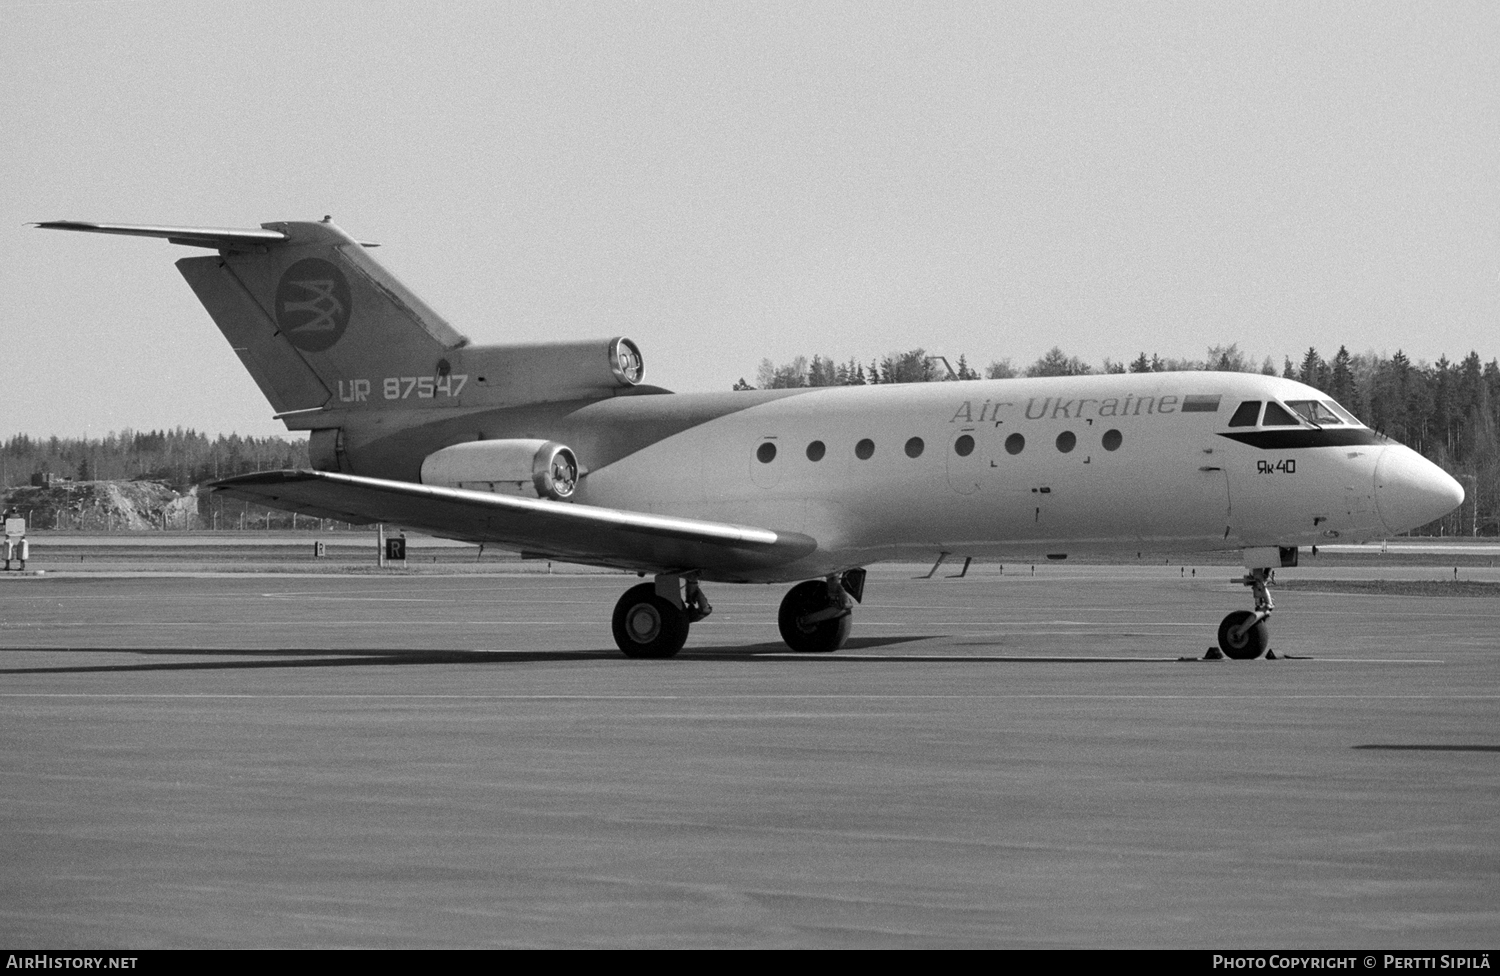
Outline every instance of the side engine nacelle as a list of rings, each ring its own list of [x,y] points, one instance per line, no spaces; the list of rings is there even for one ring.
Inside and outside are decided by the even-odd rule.
[[[465,442],[442,449],[426,457],[421,465],[421,480],[425,484],[563,500],[571,498],[577,486],[579,467],[572,449],[556,442],[530,439],[502,439]]]
[[[639,348],[626,337],[604,340],[469,347],[450,354],[450,370],[467,375],[464,403],[504,405],[552,402],[573,399],[601,397],[639,385],[645,369]]]

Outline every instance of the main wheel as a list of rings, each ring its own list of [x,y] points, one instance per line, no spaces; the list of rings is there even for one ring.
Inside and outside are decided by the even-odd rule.
[[[1264,654],[1269,644],[1269,627],[1263,618],[1237,638],[1234,633],[1248,620],[1256,616],[1250,611],[1237,611],[1227,615],[1220,624],[1218,631],[1218,642],[1221,649],[1228,658],[1240,660],[1255,659]]]
[[[794,651],[801,653],[825,653],[837,650],[847,638],[852,625],[852,614],[846,613],[841,616],[808,624],[801,622],[806,616],[830,607],[827,585],[823,580],[813,580],[798,584],[783,598],[778,617],[779,630],[786,644]]]
[[[683,647],[689,633],[689,622],[686,613],[667,600],[656,594],[654,584],[646,583],[630,588],[619,600],[613,613],[612,628],[617,645],[628,658],[668,658],[674,655]]]

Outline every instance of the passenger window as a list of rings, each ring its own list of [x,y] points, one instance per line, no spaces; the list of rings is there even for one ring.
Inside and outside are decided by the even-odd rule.
[[[1065,431],[1056,438],[1056,446],[1059,451],[1063,453],[1070,453],[1076,445],[1076,435],[1070,431]]]
[[[968,434],[963,434],[954,441],[954,450],[956,454],[962,457],[966,457],[973,452],[975,445],[974,438]]]
[[[1025,446],[1025,437],[1019,433],[1013,433],[1005,440],[1005,447],[1008,453],[1012,455],[1016,455],[1022,452]]]
[[[1120,431],[1116,429],[1111,429],[1104,434],[1102,440],[1102,446],[1108,451],[1112,452],[1118,449],[1122,443],[1122,435]]]
[[[915,459],[923,453],[925,446],[923,440],[919,437],[912,437],[905,443],[905,452],[909,458]]]
[[[811,462],[818,462],[824,457],[826,450],[825,444],[821,440],[816,440],[808,444],[806,451],[806,455]]]
[[[777,449],[774,443],[768,441],[762,443],[757,450],[756,456],[760,462],[768,464],[776,458]]]
[[[862,460],[866,460],[873,456],[874,450],[874,442],[870,439],[866,438],[860,440],[857,444],[855,450],[856,456]]]
[[[1250,427],[1255,426],[1260,412],[1262,401],[1246,401],[1240,404],[1228,422],[1229,427]]]
[[[1300,421],[1279,404],[1273,401],[1267,403],[1262,426],[1301,426]]]

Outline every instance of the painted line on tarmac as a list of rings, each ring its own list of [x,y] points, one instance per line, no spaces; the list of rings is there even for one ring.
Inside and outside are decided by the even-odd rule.
[[[316,600],[320,602],[419,603],[467,604],[469,597],[460,598],[456,596],[433,597],[385,596],[347,596],[302,592],[267,592],[254,595],[255,597],[285,601],[301,601]],[[597,605],[598,601],[585,599],[573,600],[516,598],[510,600],[498,599],[487,602],[504,603],[524,603],[530,605]]]
[[[1173,663],[1192,663],[1204,659],[1179,657],[1016,655],[924,655],[912,654],[892,655],[839,653],[825,656],[816,656],[792,652],[767,652],[757,658],[829,663],[840,661],[878,661],[912,663],[958,663],[981,662],[1050,663],[1084,663],[1107,662],[1148,663],[1168,662]],[[1323,663],[1386,664],[1445,664],[1444,659],[1334,658],[1303,656],[1298,655],[1289,659]],[[1224,663],[1218,660],[1204,663]]]
[[[1005,655],[955,654],[870,654],[844,653],[817,655],[786,651],[755,654],[757,660],[795,661],[809,664],[847,662],[924,663],[1092,663],[1110,662],[1131,663],[1224,663],[1177,655],[1161,657],[1017,654]],[[122,654],[136,655],[166,652],[231,658],[245,649],[237,647],[165,648],[154,645],[148,646],[96,648],[71,646],[28,645],[23,647],[0,648],[0,654],[28,652]],[[418,651],[348,649],[290,648],[279,646],[254,649],[256,653],[274,655],[280,652],[288,654],[318,653],[335,657],[368,658],[375,660],[391,655],[458,653],[472,655],[547,654],[533,650],[512,649],[464,648]],[[1446,659],[1360,658],[1336,658],[1295,655],[1288,659],[1314,663],[1432,665],[1446,664]],[[689,649],[684,661],[709,660],[708,655],[724,651],[725,646],[707,645],[696,649]],[[1038,634],[1056,634],[1052,630]]]
[[[579,625],[597,626],[593,621],[567,620],[468,620],[373,621],[366,618],[343,620],[304,620],[293,618],[274,620],[258,617],[252,623],[259,628],[281,626],[301,628],[354,627],[375,626],[382,630],[401,628],[431,629],[437,627],[528,625],[550,626]],[[104,627],[113,628],[135,627],[156,629],[190,627],[196,628],[222,626],[236,621],[211,620],[161,621],[111,621],[107,624],[92,622],[67,622],[37,621],[7,626],[55,629],[71,628],[75,629]]]
[[[428,629],[518,625],[554,626],[575,625],[598,626],[596,621],[576,619],[558,620],[492,619],[373,621],[366,618],[307,620],[296,618],[271,619],[256,617],[253,624],[258,627],[282,626],[302,628],[355,627],[378,625],[383,630],[406,628]],[[1049,628],[1044,630],[1024,631],[1009,636],[1023,636],[1028,633],[1052,635],[1091,635],[1101,630],[1111,633],[1120,633],[1120,624],[1114,623],[1062,620],[991,621],[947,621],[930,621],[930,627]],[[159,629],[189,627],[209,627],[225,625],[224,619],[168,621],[110,621],[107,626],[111,628],[133,627]],[[105,626],[96,622],[43,620],[17,623],[10,626],[56,629],[78,629]],[[1153,621],[1146,625],[1129,629],[1129,633],[1151,633],[1160,628],[1202,628],[1203,622],[1169,622]],[[714,620],[713,627],[770,627],[766,620],[721,620]],[[860,627],[911,627],[911,621],[861,621]],[[1056,627],[1074,627],[1087,629],[1059,631]]]
[[[1322,701],[1341,700],[1364,701],[1417,701],[1500,700],[1500,694],[1431,695],[1305,694],[1190,695],[1094,694],[794,694],[622,695],[555,694],[430,694],[408,693],[374,694],[344,693],[340,694],[146,693],[50,693],[0,692],[0,699],[175,700],[327,700],[427,701],[448,700],[509,701],[776,701],[784,700],[879,701],[932,700],[936,701],[1065,700],[1148,701]]]

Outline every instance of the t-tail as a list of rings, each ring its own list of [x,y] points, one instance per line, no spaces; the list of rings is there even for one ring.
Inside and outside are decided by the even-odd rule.
[[[192,228],[57,221],[35,224],[46,229],[164,238],[171,243],[215,249],[217,255],[183,258],[175,264],[287,427],[310,430],[327,426],[332,413],[378,410],[501,406],[610,396],[639,384],[643,370],[639,351],[628,338],[558,343],[476,346],[373,259],[369,249],[326,219],[321,222],[273,222],[256,229]]]

